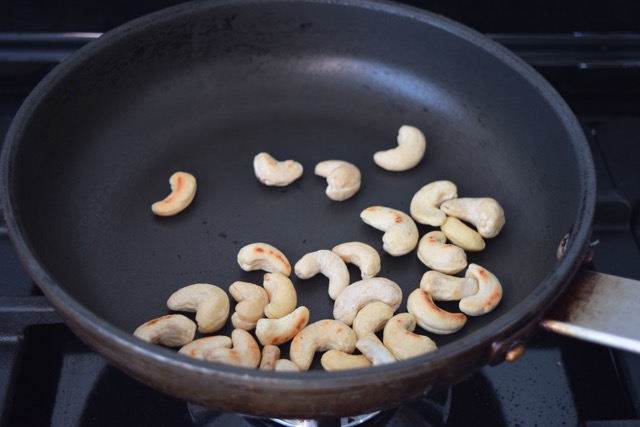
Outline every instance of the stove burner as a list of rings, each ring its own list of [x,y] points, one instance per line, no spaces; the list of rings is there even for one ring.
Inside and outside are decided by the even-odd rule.
[[[349,417],[343,417],[338,420],[333,421],[332,426],[348,427],[359,426],[377,416],[382,412],[377,411],[372,413]],[[272,419],[272,421],[280,425],[291,427],[321,427],[327,424],[323,422],[314,420],[286,419]]]

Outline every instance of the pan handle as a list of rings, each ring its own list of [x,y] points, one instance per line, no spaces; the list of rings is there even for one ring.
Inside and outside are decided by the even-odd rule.
[[[640,353],[640,281],[610,275],[581,269],[577,274],[571,286],[561,300],[545,317],[540,324],[545,329],[563,335],[637,353]]]

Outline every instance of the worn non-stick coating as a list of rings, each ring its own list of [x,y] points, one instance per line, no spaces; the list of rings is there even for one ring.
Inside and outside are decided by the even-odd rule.
[[[387,407],[463,378],[489,360],[492,346],[535,321],[564,288],[584,250],[593,208],[593,172],[584,138],[568,108],[551,88],[520,60],[476,33],[435,15],[387,3],[356,1],[231,1],[190,3],[147,17],[107,34],[64,62],[29,96],[8,134],[3,155],[3,208],[13,240],[28,270],[77,334],[115,365],[159,389],[197,403],[256,415],[312,417],[351,414]],[[436,353],[390,366],[340,373],[312,372],[294,375],[252,371],[192,360],[130,337],[133,330],[144,321],[169,313],[164,303],[170,294],[187,283],[208,282],[226,288],[237,279],[262,284],[262,272],[243,272],[235,260],[242,245],[264,241],[277,247],[294,263],[306,253],[354,240],[369,243],[381,252],[383,276],[398,282],[407,297],[427,269],[413,253],[396,259],[382,252],[382,233],[364,224],[358,214],[367,207],[379,204],[408,212],[412,195],[425,184],[440,178],[455,181],[460,196],[496,198],[504,208],[508,222],[499,237],[488,239],[486,251],[467,255],[470,261],[484,266],[502,280],[505,298],[493,313],[469,320],[462,332],[433,339],[441,346]],[[421,128],[427,139],[426,157],[416,168],[405,172],[388,172],[374,165],[372,153],[395,146],[398,128],[405,123]],[[362,188],[354,198],[338,203],[325,197],[326,181],[313,173],[315,163],[331,158],[352,162],[362,170]],[[154,217],[149,206],[169,193],[168,176],[181,169],[197,176],[199,190],[191,207],[173,218]],[[263,150],[280,159],[296,159],[306,167],[302,178],[286,188],[265,187],[254,176],[252,158]],[[331,317],[333,302],[328,296],[325,276],[302,281],[293,276],[299,304],[309,307],[312,321]],[[564,261],[556,261],[556,247],[567,232],[573,232]],[[359,271],[351,267],[352,282],[359,279]],[[455,302],[442,306],[456,312]],[[433,228],[420,226],[422,235]]]

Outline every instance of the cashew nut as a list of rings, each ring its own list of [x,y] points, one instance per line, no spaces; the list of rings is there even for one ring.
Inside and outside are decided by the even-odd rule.
[[[425,224],[433,226],[439,226],[443,224],[447,216],[439,207],[443,202],[450,199],[457,198],[457,187],[453,182],[446,180],[441,180],[432,182],[422,187],[413,197],[410,204],[410,214],[415,221],[421,224]]]
[[[374,333],[371,333],[359,339],[356,343],[356,348],[366,356],[371,361],[373,366],[376,366],[396,362],[397,360],[395,356],[391,352]]]
[[[416,319],[418,325],[425,330],[434,333],[442,335],[450,334],[458,331],[467,323],[467,317],[461,313],[451,313],[444,310],[435,305],[432,298],[429,293],[419,288],[413,291],[409,296],[407,300],[407,309],[409,313],[413,314]]]
[[[297,305],[297,293],[291,280],[283,274],[277,273],[268,273],[264,275],[263,285],[269,297],[269,304],[265,305],[264,313],[267,318],[274,319],[283,317],[294,311]]]
[[[308,325],[297,334],[292,341],[290,347],[290,359],[297,365],[301,371],[305,371],[309,370],[316,351],[326,351],[332,349],[340,350],[349,353],[353,352],[355,349],[356,336],[352,329],[344,323],[337,320],[329,319],[324,319]]]
[[[234,329],[231,334],[232,348],[220,348],[209,350],[204,350],[203,355],[205,360],[209,361],[250,368],[256,368],[260,365],[261,352],[257,342],[249,332],[241,329]]]
[[[381,266],[381,261],[379,253],[374,248],[367,244],[360,242],[348,242],[336,246],[331,250],[335,253],[346,263],[351,263],[355,265],[360,269],[362,279],[373,277],[379,273]]]
[[[377,301],[368,304],[361,308],[356,315],[352,325],[352,328],[356,334],[357,338],[362,338],[371,333],[374,333],[383,329],[386,323],[394,314],[394,310],[387,304],[383,302]]]
[[[255,332],[258,339],[262,345],[279,345],[289,341],[306,326],[309,320],[309,310],[304,306],[300,306],[287,315],[277,319],[267,319],[263,318],[257,321]]]
[[[505,217],[504,210],[495,199],[486,197],[487,198],[461,198],[449,200],[441,204],[440,209],[448,215],[458,218],[475,226],[481,236],[487,238],[492,238],[498,235],[505,223]]]
[[[393,311],[397,310],[402,300],[402,290],[396,283],[388,279],[380,277],[373,277],[356,282],[347,287],[338,297],[335,301],[334,305],[333,314],[334,318],[348,325],[352,325],[357,314],[364,306],[373,302],[380,301],[390,306]]]
[[[297,365],[290,360],[286,359],[278,359],[275,363],[274,370],[280,372],[300,372],[300,370]]]
[[[244,271],[263,270],[272,273],[276,272],[281,273],[288,277],[291,273],[291,266],[288,260],[282,252],[273,246],[265,243],[252,243],[241,248],[237,256],[238,263]]]
[[[476,264],[470,264],[466,272],[465,276],[477,279],[479,290],[475,295],[466,297],[460,300],[459,305],[460,310],[464,313],[471,316],[479,316],[487,313],[491,311],[498,305],[502,298],[502,287],[496,276],[484,268]]]
[[[295,264],[294,269],[296,275],[301,279],[308,279],[320,273],[329,278],[328,294],[333,300],[349,285],[350,277],[348,269],[344,261],[336,254],[329,250],[319,250],[305,255]]]
[[[280,348],[274,345],[265,345],[262,350],[261,360],[259,368],[262,370],[267,370],[272,371],[275,369],[275,365],[277,361],[280,357],[281,352]]]
[[[386,325],[383,334],[383,343],[398,360],[403,360],[421,355],[436,350],[437,346],[429,337],[413,333],[416,326],[416,319],[411,313],[401,313],[394,316]]]
[[[340,160],[327,160],[317,164],[314,171],[316,175],[327,179],[326,195],[331,199],[335,201],[343,201],[352,197],[360,189],[361,183],[361,174],[358,168],[354,165],[348,162]]]
[[[262,287],[248,282],[236,281],[228,288],[231,295],[237,303],[235,309],[235,311],[231,318],[233,326],[240,329],[250,330],[254,329],[258,320],[264,317],[264,309],[269,302],[269,298],[266,290]]]
[[[180,348],[179,353],[198,359],[204,359],[204,352],[207,351],[218,348],[230,348],[232,344],[231,338],[221,335],[211,336],[200,338],[191,342]]]
[[[212,333],[221,329],[225,324],[228,318],[230,309],[228,296],[226,296],[220,298],[216,297],[206,298],[199,304],[195,318],[198,325],[198,331],[202,333]]]
[[[198,330],[202,333],[212,333],[222,328],[228,319],[230,307],[229,298],[225,291],[216,285],[198,283],[184,287],[173,293],[167,301],[167,305],[171,310],[192,312],[196,312],[196,321],[198,325]]]
[[[255,175],[260,182],[268,186],[286,186],[300,178],[303,172],[303,167],[299,162],[292,160],[278,161],[265,151],[255,156],[253,163]]]
[[[449,215],[440,228],[441,230],[450,242],[468,252],[477,252],[483,250],[485,246],[483,237],[478,232],[461,221],[457,218]]]
[[[417,256],[427,267],[440,272],[448,274],[454,274],[463,270],[467,265],[467,259],[466,254],[463,249],[455,245],[446,243],[446,237],[444,233],[440,231],[433,231],[424,235],[420,240],[418,247]]]
[[[414,167],[421,161],[425,153],[426,147],[426,139],[421,131],[413,126],[405,125],[400,127],[397,138],[398,146],[392,149],[376,152],[373,158],[375,163],[380,167],[386,170],[393,171],[405,171]]]
[[[478,282],[472,277],[458,277],[445,274],[434,270],[430,270],[425,273],[422,278],[420,284],[420,288],[428,292],[434,301],[455,301],[478,293]]]
[[[378,206],[373,206],[362,211],[360,215],[361,219],[367,224],[377,229],[385,232],[383,236],[383,249],[389,254],[393,256],[399,256],[407,254],[415,248],[418,242],[419,234],[416,224],[410,216],[398,210],[386,207]]]
[[[196,324],[184,315],[176,314],[163,316],[149,321],[141,325],[134,331],[133,335],[145,341],[170,347],[181,347],[194,340],[196,329]]]
[[[331,349],[324,353],[321,358],[321,364],[324,369],[328,371],[334,371],[352,369],[364,368],[372,366],[372,363],[365,355],[361,354],[356,355],[347,353],[339,350]]]
[[[153,203],[151,207],[153,213],[159,216],[172,216],[186,209],[191,203],[195,196],[197,184],[194,176],[186,172],[178,172],[173,173],[169,180],[172,192],[165,199]]]

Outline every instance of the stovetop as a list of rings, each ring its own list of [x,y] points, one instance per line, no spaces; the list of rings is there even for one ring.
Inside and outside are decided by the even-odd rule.
[[[595,159],[598,182],[598,201],[594,229],[595,256],[589,269],[640,280],[640,48],[640,5],[629,1],[585,2],[558,5],[550,1],[523,4],[519,2],[409,1],[413,5],[430,9],[471,26],[512,50],[536,68],[567,101],[583,125]],[[275,421],[217,412],[194,406],[154,390],[121,373],[77,339],[61,321],[19,263],[4,226],[0,222],[0,426],[109,426],[158,424],[176,426],[279,426]],[[526,354],[518,361],[485,368],[442,393],[421,398],[375,416],[363,424],[374,426],[460,426],[481,425],[504,426],[640,426],[640,356],[556,335],[540,329],[528,345]],[[87,2],[59,1],[54,8],[49,2],[9,0],[0,3],[0,139],[4,134],[27,92],[59,61],[102,32],[138,16],[179,2],[173,1]],[[340,425],[336,420],[321,420],[314,425]]]

